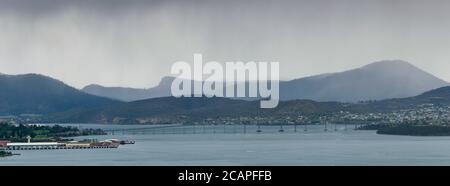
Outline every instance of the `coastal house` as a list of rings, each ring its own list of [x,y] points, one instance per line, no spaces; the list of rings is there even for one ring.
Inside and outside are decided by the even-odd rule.
[[[0,141],[0,150],[5,150],[7,147],[7,143],[8,145],[9,141]]]

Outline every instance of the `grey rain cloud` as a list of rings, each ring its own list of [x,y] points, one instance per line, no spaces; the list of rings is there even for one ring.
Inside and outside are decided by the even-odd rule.
[[[212,60],[221,62],[232,61],[279,61],[283,78],[295,78],[322,73],[340,71],[361,66],[371,62],[387,59],[400,59],[405,60],[450,82],[448,70],[450,66],[450,37],[446,37],[450,30],[449,13],[450,2],[443,0],[424,1],[420,0],[290,0],[245,0],[241,1],[197,0],[161,0],[155,1],[133,0],[129,1],[115,0],[0,0],[0,72],[9,74],[38,73],[49,75],[78,88],[94,83],[110,86],[149,87],[156,84],[161,77],[169,74],[171,64],[180,60],[192,62],[194,53],[202,53],[207,61]]]

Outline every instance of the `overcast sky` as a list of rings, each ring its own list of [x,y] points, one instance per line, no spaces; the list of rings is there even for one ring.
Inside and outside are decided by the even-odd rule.
[[[64,1],[52,0],[0,0],[0,72],[9,74],[38,73],[51,76],[78,88],[93,83],[109,86],[120,86],[146,88],[157,84],[161,77],[169,74],[172,63],[181,60],[191,62],[193,53],[203,53],[205,61],[279,61],[282,78],[295,78],[322,73],[340,71],[362,66],[375,61],[390,59],[400,59],[405,60],[445,80],[450,81],[450,1],[442,0],[319,0],[274,1],[264,0],[245,1],[185,0],[173,1],[71,0]]]

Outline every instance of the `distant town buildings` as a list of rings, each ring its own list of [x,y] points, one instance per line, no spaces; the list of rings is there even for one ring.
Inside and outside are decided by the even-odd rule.
[[[444,106],[429,104],[424,104],[408,109],[403,109],[394,111],[378,112],[359,112],[341,111],[318,114],[305,114],[288,111],[275,114],[243,115],[232,116],[232,115],[209,117],[194,117],[186,115],[170,116],[159,116],[140,118],[134,120],[130,120],[125,118],[118,118],[112,119],[113,123],[122,124],[126,123],[131,124],[187,124],[218,125],[227,124],[225,125],[242,124],[254,125],[257,124],[307,124],[323,124],[328,123],[345,124],[384,124],[389,123],[393,124],[411,121],[422,122],[434,125],[448,125],[450,122],[450,106]],[[8,121],[14,123],[27,123],[31,121],[35,121],[36,116],[22,116],[6,116],[0,117],[0,121]]]

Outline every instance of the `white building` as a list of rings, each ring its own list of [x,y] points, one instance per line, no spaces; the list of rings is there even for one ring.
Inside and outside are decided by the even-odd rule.
[[[54,142],[38,142],[34,143],[8,143],[7,144],[6,148],[9,150],[31,150],[48,149],[56,149],[60,147],[65,145],[65,144]]]

